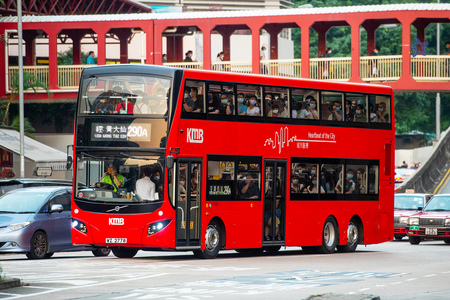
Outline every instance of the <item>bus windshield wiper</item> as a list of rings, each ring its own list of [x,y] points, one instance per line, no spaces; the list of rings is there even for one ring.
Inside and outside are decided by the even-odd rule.
[[[105,160],[107,158],[105,157],[101,157],[92,155],[85,152],[81,152],[81,156],[82,155],[92,158]]]
[[[119,154],[129,158],[140,160],[153,160],[153,159],[142,157],[138,157],[132,156],[128,154],[121,152]]]

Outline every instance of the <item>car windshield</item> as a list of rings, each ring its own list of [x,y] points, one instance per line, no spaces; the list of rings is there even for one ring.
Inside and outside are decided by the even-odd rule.
[[[9,213],[37,213],[51,193],[52,192],[43,192],[39,191],[37,192],[34,190],[22,189],[24,190],[18,190],[14,192],[8,193],[0,197],[0,214]]]
[[[135,156],[123,153],[109,156],[97,156],[93,153],[84,153],[79,155],[77,162],[76,176],[78,181],[86,184],[87,188],[78,187],[75,194],[75,198],[97,202],[123,202],[127,203],[132,202],[147,202],[161,200],[163,199],[163,172],[162,174],[164,160],[158,156]]]
[[[79,104],[79,114],[97,114],[101,115],[106,114],[151,115],[163,115],[167,112],[171,81],[168,79],[152,76],[118,75],[105,75],[101,76],[87,78],[83,80],[81,98]]]
[[[425,211],[450,211],[450,196],[434,196],[428,203],[424,210]]]
[[[415,195],[400,195],[396,194],[394,200],[394,208],[397,209],[412,210],[416,210],[420,207],[424,207],[424,197]]]

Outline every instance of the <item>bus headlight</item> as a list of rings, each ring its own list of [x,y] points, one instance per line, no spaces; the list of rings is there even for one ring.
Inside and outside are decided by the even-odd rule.
[[[399,219],[399,223],[409,224],[408,223],[409,221],[409,217],[400,217]]]
[[[150,235],[154,234],[162,230],[169,224],[171,220],[163,220],[165,221],[161,221],[150,224],[148,228],[147,234]]]
[[[450,226],[450,219],[446,219],[445,222],[445,226]]]
[[[86,225],[82,222],[75,219],[72,219],[72,227],[85,234],[87,233],[87,229]]]
[[[409,225],[419,225],[419,218],[410,218],[409,221]]]

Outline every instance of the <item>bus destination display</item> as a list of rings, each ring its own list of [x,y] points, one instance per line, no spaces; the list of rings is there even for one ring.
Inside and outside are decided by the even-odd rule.
[[[93,123],[91,130],[91,140],[94,141],[145,141],[149,142],[151,139],[151,124],[149,123],[128,124],[106,123]]]

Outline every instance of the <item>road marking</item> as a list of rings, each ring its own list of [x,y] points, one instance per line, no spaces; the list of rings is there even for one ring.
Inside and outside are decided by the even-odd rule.
[[[418,279],[416,278],[411,278],[409,279],[405,280],[407,281],[413,281]]]
[[[370,288],[364,288],[357,290],[360,291],[360,292],[370,290]]]
[[[450,175],[450,168],[446,173],[441,181],[434,191],[433,194],[439,194],[446,185],[450,178],[449,173]],[[442,183],[446,182],[445,183],[445,184]]]
[[[100,286],[104,285],[115,284],[122,282],[126,282],[136,280],[141,280],[156,277],[167,275],[171,274],[169,273],[160,273],[162,274],[157,274],[128,279],[118,280],[111,281],[98,283],[81,286],[68,287],[64,288],[56,288],[52,290],[45,291],[32,294],[22,295],[16,295],[12,297],[4,299],[17,299],[27,297],[31,297],[36,296],[53,293],[56,292],[81,288],[88,288],[96,286]]]
[[[1,292],[0,291],[0,295],[13,296],[17,295],[15,294],[7,293]]]
[[[374,287],[381,287],[379,288],[383,287],[386,287],[386,285],[377,285]]]
[[[401,282],[395,282],[390,284],[394,285],[397,285],[403,283]]]
[[[121,296],[110,298],[111,299],[124,299],[134,297],[140,296],[143,294],[141,293],[132,293],[132,294]]]
[[[431,274],[423,276],[424,277],[433,277],[437,275],[435,274]]]

